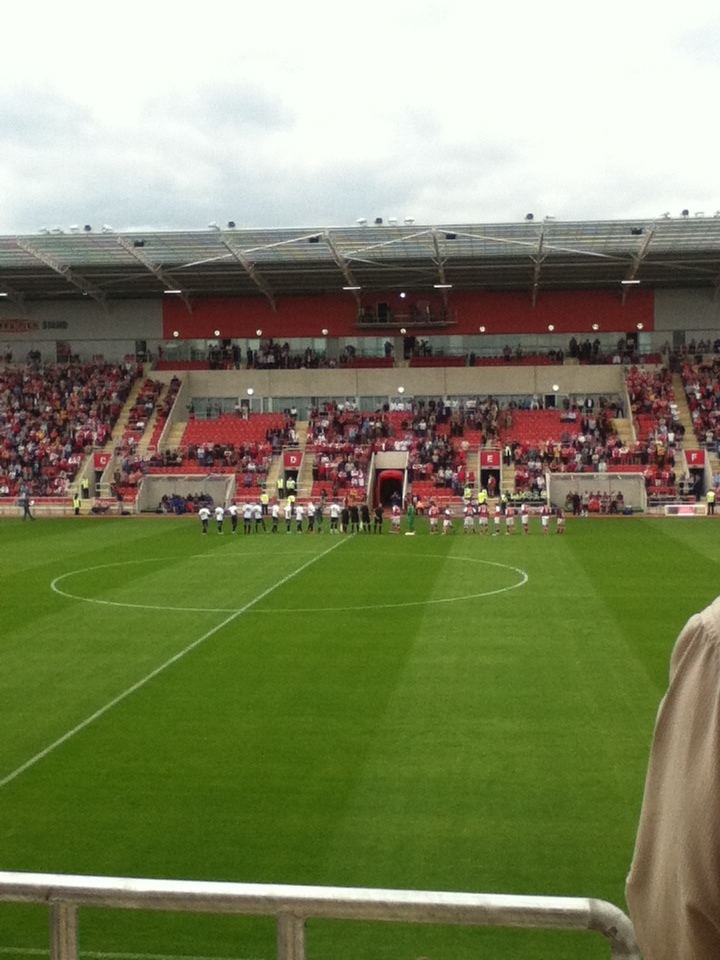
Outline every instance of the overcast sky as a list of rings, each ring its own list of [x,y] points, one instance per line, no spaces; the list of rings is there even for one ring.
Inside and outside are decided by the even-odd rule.
[[[594,4],[556,0],[490,3],[485,0],[362,0],[277,0],[273,3],[213,0],[38,3],[3,7],[3,50],[0,73],[0,233],[32,233],[43,227],[108,224],[116,228],[205,228],[209,221],[261,227],[353,224],[358,217],[414,217],[419,224],[521,220],[527,212],[564,219],[651,217],[685,208],[710,215],[720,208],[720,9],[716,3],[609,0]]]

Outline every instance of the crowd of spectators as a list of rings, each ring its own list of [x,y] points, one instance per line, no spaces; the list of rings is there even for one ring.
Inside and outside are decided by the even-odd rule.
[[[156,511],[157,513],[181,515],[188,513],[197,513],[200,508],[204,506],[211,509],[214,505],[214,499],[210,494],[205,493],[185,495],[174,493],[163,495],[160,500]]]
[[[105,444],[139,372],[136,363],[110,364],[97,361],[90,363],[73,362],[43,365],[35,360],[25,366],[0,369],[0,496],[16,496],[22,486],[31,496],[61,496],[66,494],[87,449]]]
[[[720,360],[713,360],[712,362],[695,365],[683,364],[681,372],[695,434],[700,443],[717,451],[720,435]]]

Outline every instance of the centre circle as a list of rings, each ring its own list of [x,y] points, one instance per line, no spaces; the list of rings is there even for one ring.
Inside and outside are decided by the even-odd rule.
[[[227,608],[120,601],[89,597],[65,588],[65,581],[90,573],[135,565],[167,562],[178,558],[159,557],[115,562],[70,571],[55,578],[50,585],[52,591],[70,599],[111,607],[160,611],[166,612],[237,613],[244,609],[246,613],[261,614],[315,613],[346,612],[405,608],[445,604],[474,600],[505,593],[525,585],[529,578],[526,571],[512,565],[474,557],[431,554],[411,554],[404,558],[393,558],[393,563],[400,559],[432,559],[485,566],[507,571],[514,575],[514,582],[504,586],[459,595],[398,602],[352,604],[337,606],[313,606],[264,609],[250,606]],[[218,556],[211,554],[195,554],[187,559],[246,560],[246,555]]]

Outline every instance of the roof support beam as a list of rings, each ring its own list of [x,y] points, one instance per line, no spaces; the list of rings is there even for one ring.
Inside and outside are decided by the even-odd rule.
[[[532,290],[532,306],[535,307],[539,290],[542,264],[548,254],[543,253],[543,248],[545,236],[545,228],[543,224],[540,230],[536,254],[531,258],[534,262],[534,266]]]
[[[447,283],[445,269],[445,263],[448,257],[443,257],[441,253],[440,248],[437,229],[433,227],[432,234],[432,240],[435,253],[434,261],[438,269],[439,281],[444,287]],[[447,309],[448,303],[447,289],[441,291],[444,305]]]
[[[258,288],[268,300],[273,310],[276,311],[276,302],[274,293],[271,287],[257,271],[253,262],[248,259],[244,252],[239,249],[233,244],[222,234],[220,241],[232,255],[243,267]]]
[[[17,246],[63,277],[69,283],[81,290],[82,294],[89,296],[108,310],[106,294],[83,277],[75,272],[67,265],[63,264],[50,255],[38,249],[26,241],[16,238],[15,242]]]
[[[633,256],[631,264],[625,276],[625,281],[630,282],[635,280],[641,265],[646,256],[656,230],[656,224],[654,223],[644,235],[638,249]],[[626,300],[628,291],[627,283],[622,289],[622,302],[624,306]]]
[[[352,272],[348,261],[339,250],[329,231],[325,230],[322,236],[330,250],[336,264],[341,271],[348,287],[360,287]],[[359,295],[359,290],[353,290],[352,293],[359,308],[362,302]]]
[[[118,244],[127,252],[150,271],[162,284],[164,289],[175,289],[180,290],[180,296],[184,303],[188,313],[192,314],[192,306],[187,292],[178,281],[169,274],[164,272],[160,266],[151,262],[134,243],[122,236],[117,236],[116,239]]]

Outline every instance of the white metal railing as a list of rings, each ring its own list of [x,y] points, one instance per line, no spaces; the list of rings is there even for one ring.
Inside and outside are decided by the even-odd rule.
[[[593,931],[607,938],[612,960],[641,960],[631,922],[621,910],[606,901],[582,898],[514,896],[462,893],[182,881],[0,872],[0,902],[48,904],[50,912],[50,960],[78,960],[77,913],[79,907],[94,907],[265,916],[274,916],[277,921],[277,960],[305,960],[305,921],[319,919],[577,930]]]

